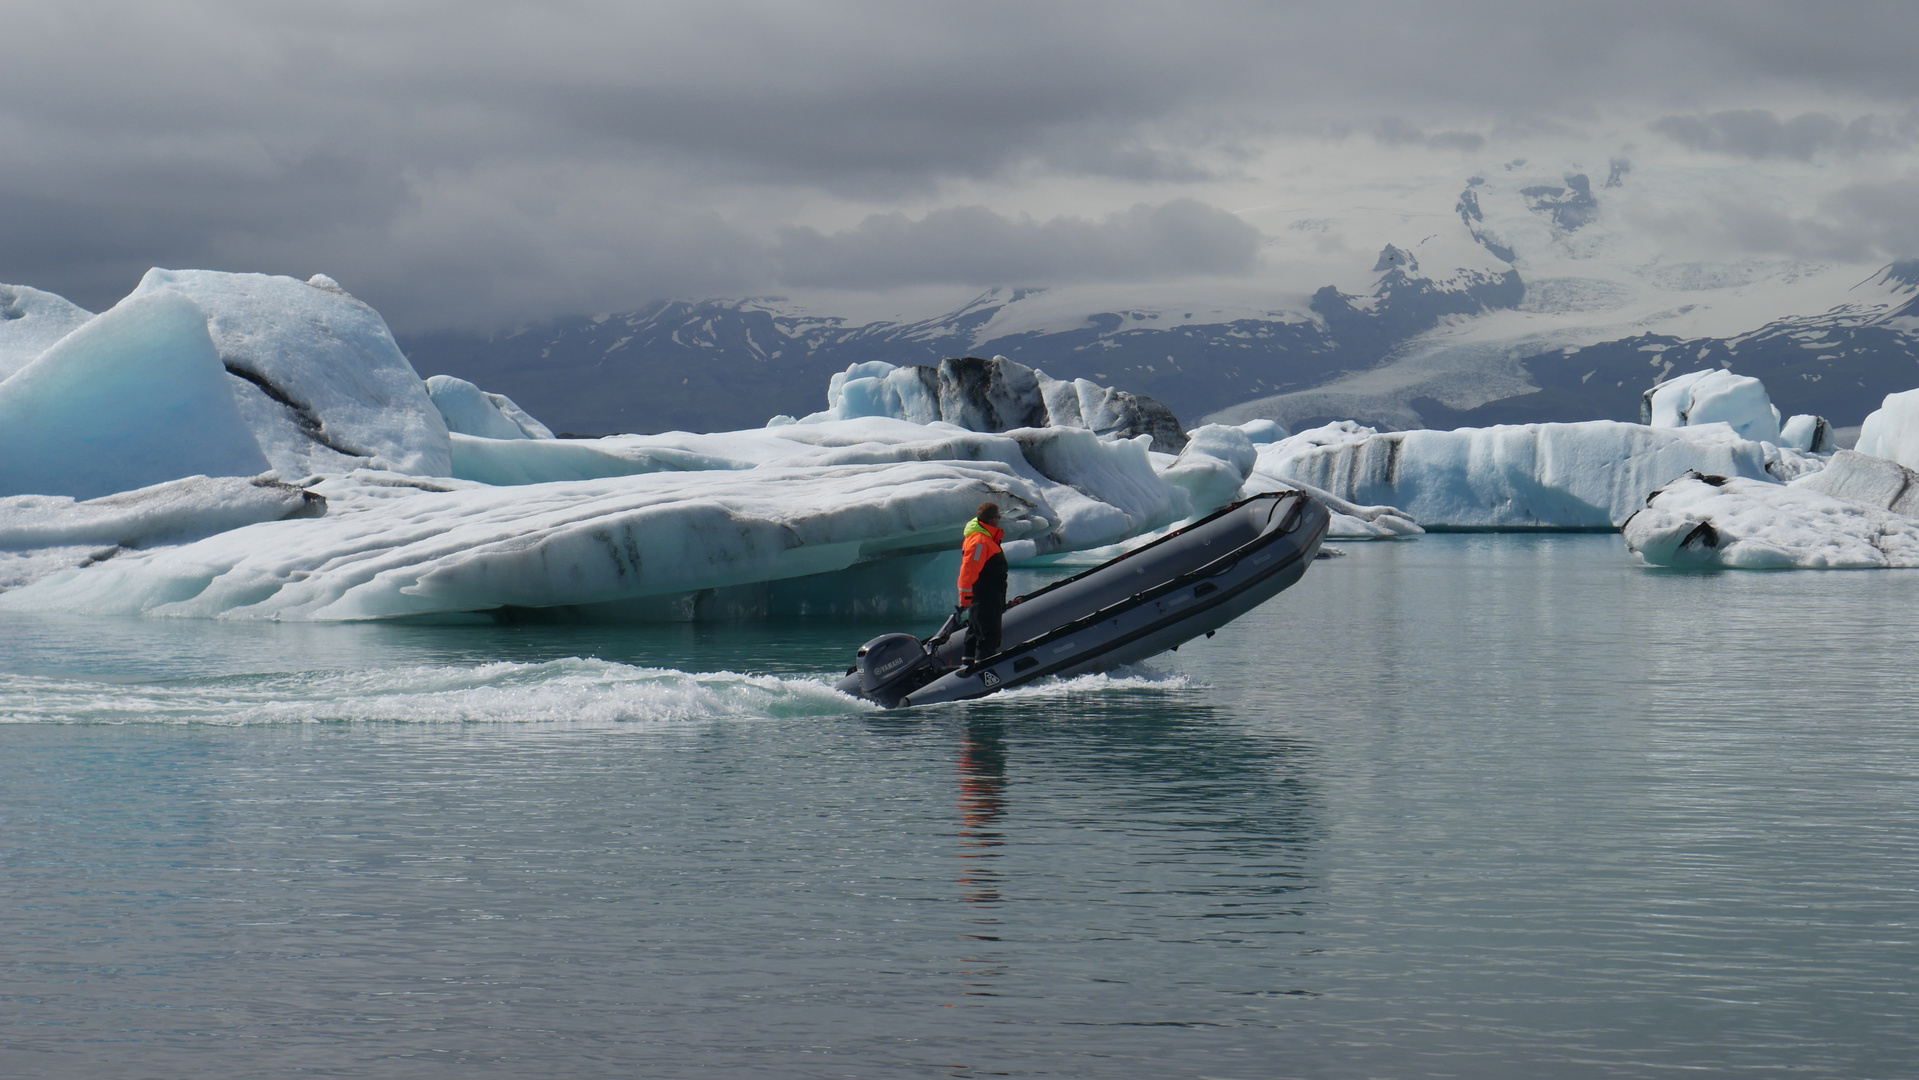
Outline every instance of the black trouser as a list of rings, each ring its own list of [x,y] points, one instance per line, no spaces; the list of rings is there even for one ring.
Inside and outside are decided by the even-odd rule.
[[[976,597],[971,607],[963,650],[963,656],[968,659],[983,659],[1000,651],[1004,602],[990,597]]]

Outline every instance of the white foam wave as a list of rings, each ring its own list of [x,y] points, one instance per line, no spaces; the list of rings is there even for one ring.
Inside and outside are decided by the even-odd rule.
[[[1195,685],[1188,675],[1163,671],[1144,665],[1133,665],[1105,673],[1082,675],[1064,679],[1047,678],[997,693],[984,700],[991,701],[1040,698],[1070,697],[1124,690],[1167,690],[1186,689]]]
[[[311,671],[121,684],[9,674],[0,675],[0,723],[251,724],[338,722],[460,723],[527,723],[578,726],[717,718],[782,718],[843,715],[874,707],[838,693],[823,680],[719,672],[698,674],[570,657],[543,663],[500,662],[472,665],[430,665],[350,671]]]

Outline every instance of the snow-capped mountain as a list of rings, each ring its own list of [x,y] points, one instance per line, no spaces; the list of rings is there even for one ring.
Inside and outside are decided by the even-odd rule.
[[[1636,417],[1641,391],[1657,378],[1718,364],[1763,379],[1784,411],[1825,414],[1837,426],[1856,424],[1885,394],[1919,385],[1919,259],[1883,265],[1799,257],[1682,259],[1661,239],[1661,222],[1680,212],[1665,193],[1680,181],[1613,160],[1603,182],[1572,168],[1544,169],[1516,161],[1471,175],[1443,195],[1426,185],[1390,213],[1359,208],[1341,217],[1267,216],[1262,227],[1289,241],[1323,231],[1392,236],[1368,265],[1342,253],[1252,278],[1137,285],[994,289],[883,314],[849,314],[858,301],[831,297],[676,300],[625,313],[557,320],[501,336],[448,333],[403,337],[402,344],[421,374],[451,373],[505,393],[567,432],[722,430],[822,408],[828,378],[852,363],[934,364],[946,357],[1003,355],[1060,379],[1084,378],[1161,400],[1183,420],[1272,418],[1293,427],[1339,418],[1392,428]]]

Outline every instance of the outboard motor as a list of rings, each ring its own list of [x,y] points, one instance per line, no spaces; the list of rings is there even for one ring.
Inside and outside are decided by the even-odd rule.
[[[900,699],[930,682],[938,673],[939,666],[918,638],[906,633],[894,633],[874,638],[858,650],[857,669],[861,694],[887,708],[894,708]]]

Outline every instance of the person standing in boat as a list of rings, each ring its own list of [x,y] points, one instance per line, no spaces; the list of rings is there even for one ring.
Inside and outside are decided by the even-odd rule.
[[[1006,604],[1008,569],[1001,545],[1004,534],[999,527],[1000,509],[994,502],[984,502],[978,507],[975,518],[967,524],[963,533],[961,566],[958,579],[959,606],[970,610],[963,647],[963,663],[968,664],[995,654],[1000,650],[1002,617]]]

